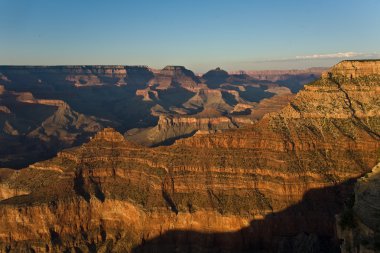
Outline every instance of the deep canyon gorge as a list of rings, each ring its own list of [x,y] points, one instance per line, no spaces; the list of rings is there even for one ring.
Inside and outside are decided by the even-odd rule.
[[[69,67],[0,67],[0,138],[6,145],[0,148],[2,156],[0,175],[0,252],[351,252],[359,248],[363,252],[378,252],[380,199],[379,192],[380,124],[380,60],[346,60],[328,69],[311,69],[294,73],[269,72],[251,73],[228,73],[218,68],[199,76],[183,67],[170,66],[158,71],[142,67],[73,66]],[[12,160],[13,149],[19,151],[20,160]]]

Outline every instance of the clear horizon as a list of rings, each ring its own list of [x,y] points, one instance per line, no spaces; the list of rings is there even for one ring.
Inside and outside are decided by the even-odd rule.
[[[242,0],[232,1],[176,1],[172,0],[162,1],[93,1],[89,2],[69,0],[65,1],[51,1],[45,0],[29,1],[0,0],[0,8],[4,11],[0,18],[0,27],[2,31],[0,38],[0,65],[145,65],[159,70],[167,65],[182,65],[196,72],[202,72],[218,67],[231,71],[241,70],[302,69],[313,67],[329,67],[342,60],[349,59],[380,58],[380,33],[376,32],[380,26],[380,2],[375,0],[358,1],[350,0],[346,1],[340,0],[332,2],[327,0],[297,1],[254,1]]]

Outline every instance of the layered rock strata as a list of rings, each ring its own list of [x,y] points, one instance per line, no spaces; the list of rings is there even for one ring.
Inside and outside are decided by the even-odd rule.
[[[336,250],[335,215],[341,211],[342,203],[351,188],[350,180],[359,177],[376,165],[380,146],[380,91],[379,72],[363,79],[348,78],[332,73],[309,85],[302,91],[281,112],[268,114],[250,128],[233,130],[209,135],[196,135],[190,138],[178,140],[174,145],[154,148],[145,148],[124,140],[123,136],[108,128],[99,133],[88,143],[80,147],[63,151],[54,159],[38,163],[19,171],[0,170],[1,185],[6,186],[7,191],[0,203],[0,246],[2,250],[11,252],[21,250],[46,252],[72,250],[84,252],[100,251],[107,252],[154,252],[158,249],[167,252],[244,252],[248,251],[301,252],[323,252]]]
[[[160,116],[156,127],[144,129],[132,129],[125,134],[125,138],[130,141],[146,146],[150,146],[165,145],[173,143],[175,140],[191,136],[197,133],[211,133],[223,130],[236,128],[246,125],[253,124],[253,121],[248,119],[245,121],[239,121],[229,117],[224,116],[208,117],[198,117],[184,116],[180,117]]]

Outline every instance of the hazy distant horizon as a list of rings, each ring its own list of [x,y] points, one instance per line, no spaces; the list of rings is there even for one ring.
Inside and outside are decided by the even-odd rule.
[[[321,61],[294,61],[298,63],[298,64],[291,65],[287,64],[288,60],[263,61],[261,62],[252,62],[247,64],[248,68],[239,68],[237,64],[227,64],[225,68],[222,64],[216,65],[209,68],[205,68],[201,70],[194,68],[190,66],[178,64],[166,64],[159,66],[151,66],[147,64],[98,64],[100,63],[94,64],[89,63],[81,64],[0,64],[0,66],[14,66],[41,67],[82,66],[145,66],[153,70],[160,70],[168,66],[182,66],[192,71],[197,74],[203,74],[210,70],[214,69],[219,68],[228,72],[248,71],[280,71],[301,70],[305,70],[313,68],[328,68],[344,60],[351,60],[348,58],[346,59],[333,59]],[[278,66],[271,64],[274,62],[279,62]],[[367,59],[365,58],[353,58],[356,59]],[[248,67],[250,63],[252,67]]]
[[[161,70],[168,66],[182,66],[189,70],[193,71],[196,74],[203,74],[210,70],[214,69],[219,68],[228,72],[231,73],[242,71],[248,72],[255,71],[283,71],[302,70],[306,70],[316,68],[316,69],[321,68],[328,68],[334,65],[328,66],[314,66],[310,67],[290,68],[275,68],[271,69],[267,68],[257,68],[241,69],[235,68],[237,69],[229,69],[218,66],[212,67],[203,71],[197,71],[189,67],[184,65],[172,64],[165,65],[161,67],[154,67],[144,64],[140,65],[132,64],[48,64],[44,65],[28,64],[0,64],[0,67],[37,67],[60,67],[83,66],[123,66],[127,67],[142,66],[147,67],[150,69],[157,71]]]

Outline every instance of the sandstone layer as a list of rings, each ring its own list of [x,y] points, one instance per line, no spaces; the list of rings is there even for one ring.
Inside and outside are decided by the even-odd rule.
[[[192,117],[184,116],[180,117],[160,116],[156,127],[144,129],[132,129],[125,134],[125,138],[130,141],[146,146],[152,146],[172,144],[175,140],[191,136],[197,133],[212,133],[218,131],[240,127],[234,120],[226,116],[206,117]],[[245,124],[253,123],[251,120]]]
[[[308,85],[280,112],[268,114],[249,128],[229,130],[221,133],[194,136],[176,141],[173,145],[150,148],[137,145],[125,140],[122,135],[107,127],[84,145],[60,152],[56,158],[34,164],[20,171],[0,170],[0,183],[3,194],[0,203],[0,249],[11,252],[24,251],[56,252],[65,251],[90,252],[157,252],[157,248],[164,252],[321,252],[336,251],[338,246],[335,230],[335,215],[342,211],[342,204],[352,189],[352,180],[370,171],[378,163],[380,144],[380,73],[375,72],[364,79],[330,74],[319,80]]]

